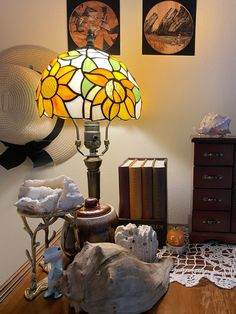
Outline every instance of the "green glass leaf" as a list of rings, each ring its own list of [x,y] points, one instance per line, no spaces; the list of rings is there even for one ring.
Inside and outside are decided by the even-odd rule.
[[[88,93],[94,85],[94,84],[90,82],[87,78],[84,78],[82,82],[81,90],[82,92],[82,96],[85,98]]]
[[[120,63],[118,61],[111,58],[109,58],[110,63],[114,71],[119,71],[120,69]]]
[[[69,55],[65,57],[61,58],[64,60],[69,61],[67,60],[72,60],[80,56],[80,53],[78,51],[74,50],[70,51],[69,50]]]
[[[93,60],[87,57],[84,61],[82,67],[82,71],[85,72],[89,72],[97,68],[97,67]]]
[[[135,86],[132,90],[133,94],[134,94],[136,102],[138,102],[139,101],[141,97],[139,89]]]

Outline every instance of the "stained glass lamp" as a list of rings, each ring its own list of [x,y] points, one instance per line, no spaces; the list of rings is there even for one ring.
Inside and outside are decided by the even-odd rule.
[[[43,72],[37,90],[37,95],[36,99],[40,116],[45,115],[51,118],[55,116],[65,119],[72,119],[76,128],[77,136],[76,145],[79,152],[86,157],[85,161],[88,171],[88,196],[100,199],[100,173],[99,168],[101,164],[101,157],[108,149],[109,144],[108,133],[108,127],[113,119],[118,118],[122,120],[137,119],[140,117],[142,103],[139,88],[136,82],[124,64],[106,53],[95,48],[91,44],[86,47],[78,50],[71,51],[61,54],[51,62]],[[79,129],[76,119],[85,119],[84,132],[84,146],[89,149],[89,155],[85,155],[81,149],[81,142],[79,134]],[[107,120],[104,143],[106,147],[99,156],[98,149],[101,145],[99,121]]]

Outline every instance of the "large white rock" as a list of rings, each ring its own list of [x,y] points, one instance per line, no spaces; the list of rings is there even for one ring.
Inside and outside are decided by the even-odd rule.
[[[145,225],[141,225],[138,227],[134,224],[130,223],[125,226],[123,225],[117,227],[115,231],[115,243],[129,250],[133,254],[141,260],[145,262],[154,262],[158,248],[158,242],[156,233],[151,226]]]
[[[49,179],[41,180],[26,180],[20,187],[19,191],[18,200],[15,204],[19,210],[31,211],[35,213],[48,213],[56,211],[63,211],[71,209],[83,203],[84,199],[78,188],[72,179],[63,175],[58,177]]]

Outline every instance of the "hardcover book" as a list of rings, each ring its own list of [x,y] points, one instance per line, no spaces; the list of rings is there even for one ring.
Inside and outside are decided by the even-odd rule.
[[[156,159],[153,166],[153,218],[158,220],[161,221],[166,221],[167,217],[167,177],[166,164],[166,160],[164,160]]]
[[[153,169],[154,159],[146,159],[141,169],[142,173],[142,218],[145,219],[151,219],[153,216],[152,212],[153,210]]]
[[[145,160],[146,159],[136,159],[134,163],[132,163],[129,167],[129,181],[130,201],[130,218],[133,219],[141,219],[142,217],[142,175],[141,168]]]
[[[118,171],[119,189],[119,217],[122,218],[130,218],[130,201],[129,182],[129,166],[136,160],[134,159],[127,159],[118,167]]]

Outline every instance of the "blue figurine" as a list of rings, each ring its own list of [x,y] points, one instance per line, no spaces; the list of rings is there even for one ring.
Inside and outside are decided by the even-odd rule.
[[[51,246],[53,247],[46,248],[44,254],[43,258],[45,263],[50,263],[51,265],[50,272],[49,270],[48,277],[48,288],[44,294],[44,298],[52,297],[56,299],[60,298],[62,296],[61,292],[57,290],[58,281],[61,277],[63,272],[62,265],[62,251],[60,247],[58,246]]]

